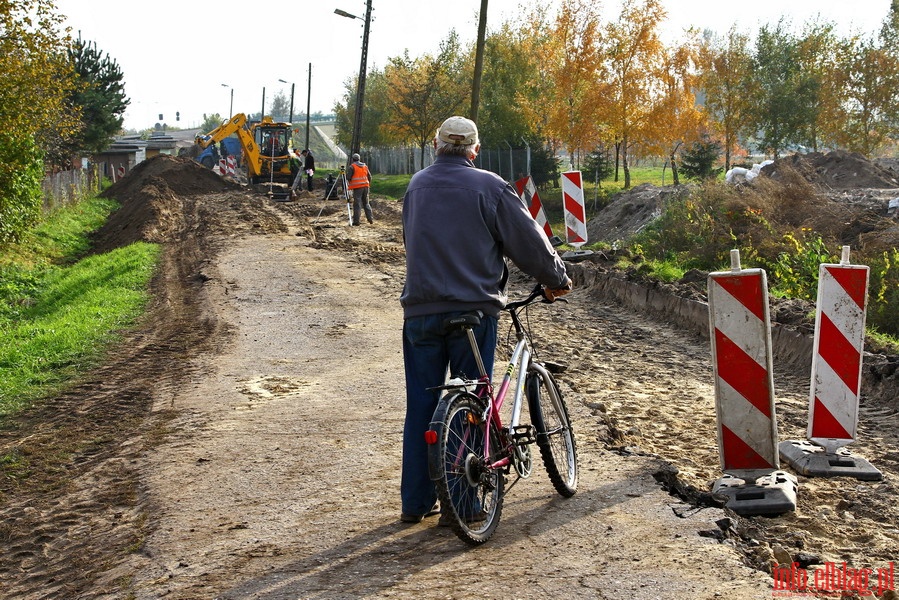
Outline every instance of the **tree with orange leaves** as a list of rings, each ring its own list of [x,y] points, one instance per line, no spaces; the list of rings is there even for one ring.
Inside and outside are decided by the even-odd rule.
[[[649,134],[653,127],[654,111],[659,94],[658,73],[665,57],[664,46],[657,33],[658,26],[667,15],[659,0],[625,0],[618,20],[607,25],[604,38],[608,98],[606,114],[616,143],[624,173],[624,189],[630,188],[630,176],[628,155],[634,145],[651,137]]]

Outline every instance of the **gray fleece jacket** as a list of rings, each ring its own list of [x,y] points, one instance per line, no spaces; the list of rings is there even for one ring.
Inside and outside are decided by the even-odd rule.
[[[434,164],[413,175],[403,199],[403,221],[406,252],[406,279],[401,298],[405,318],[456,311],[481,310],[496,317],[507,301],[505,289],[508,274],[504,257],[508,257],[516,266],[549,288],[562,288],[567,282],[565,265],[548,241],[543,231],[527,210],[512,187],[496,174],[477,168],[465,157],[439,155]]]

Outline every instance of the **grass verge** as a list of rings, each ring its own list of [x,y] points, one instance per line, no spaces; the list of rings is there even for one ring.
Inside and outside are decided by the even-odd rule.
[[[149,298],[147,288],[158,262],[159,246],[140,242],[102,255],[87,255],[90,245],[90,232],[96,230],[117,206],[114,201],[92,197],[54,213],[17,243],[3,246],[0,261],[0,420],[24,409],[40,399],[65,388],[65,384],[99,363],[110,343],[141,314]]]

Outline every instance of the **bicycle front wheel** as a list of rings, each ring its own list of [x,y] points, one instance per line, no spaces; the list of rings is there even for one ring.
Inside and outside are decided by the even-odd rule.
[[[431,446],[429,452],[436,453],[431,460],[431,464],[437,467],[432,473],[441,505],[441,522],[448,521],[454,532],[461,540],[473,545],[484,543],[492,536],[499,522],[503,502],[505,479],[501,470],[489,468],[490,460],[485,456],[486,442],[486,424],[483,418],[484,402],[475,395],[464,392],[455,392],[439,406],[432,425],[437,434],[436,443]],[[491,445],[500,446],[499,433],[495,426],[491,424]]]
[[[533,371],[527,376],[526,389],[532,422],[536,432],[536,440],[548,475],[553,485],[559,494],[565,497],[572,497],[577,490],[578,476],[577,455],[574,435],[568,412],[558,385],[548,371],[542,369]]]

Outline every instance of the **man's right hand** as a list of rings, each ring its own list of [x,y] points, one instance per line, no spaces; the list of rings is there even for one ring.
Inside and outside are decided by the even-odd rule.
[[[554,302],[558,298],[570,293],[573,287],[573,283],[570,278],[567,279],[567,285],[561,288],[552,289],[544,286],[544,295],[549,302]]]

